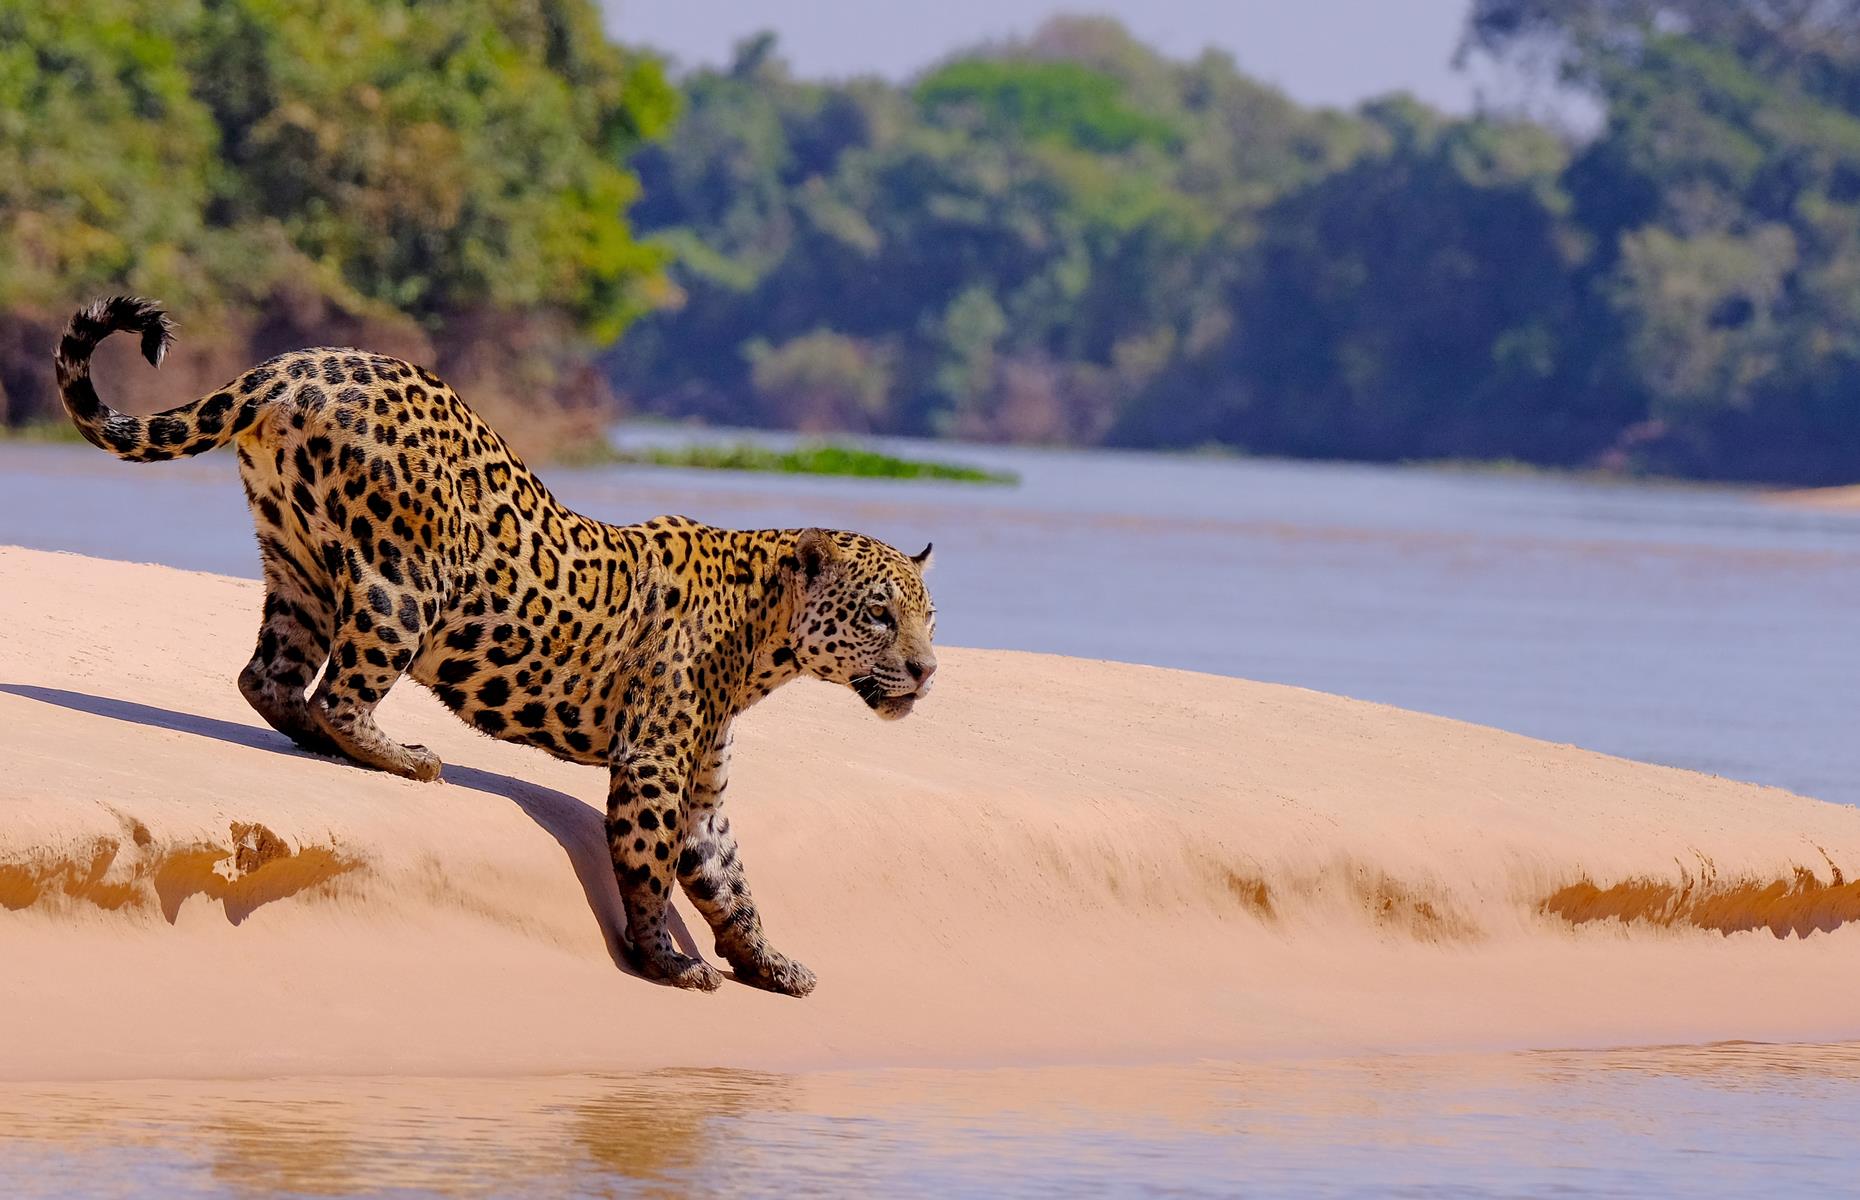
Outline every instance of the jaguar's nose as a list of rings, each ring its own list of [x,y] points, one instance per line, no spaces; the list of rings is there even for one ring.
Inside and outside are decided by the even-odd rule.
[[[913,660],[907,660],[905,664],[907,670],[913,680],[920,684],[926,683],[935,673],[938,667],[934,660],[925,661]]]

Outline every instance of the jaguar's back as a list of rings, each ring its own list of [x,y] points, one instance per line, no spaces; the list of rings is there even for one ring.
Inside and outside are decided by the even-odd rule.
[[[61,344],[57,364],[67,410],[87,438],[127,460],[155,461],[233,445],[261,550],[267,599],[258,644],[239,681],[242,692],[268,722],[309,750],[343,755],[398,774],[430,780],[441,766],[431,751],[393,743],[376,727],[372,711],[396,679],[410,670],[481,728],[587,762],[603,762],[607,745],[592,730],[629,603],[639,547],[613,527],[581,517],[561,506],[494,430],[429,370],[392,358],[340,347],[300,350],[272,358],[191,405],[146,419],[116,412],[100,402],[87,372],[90,351],[112,329],[138,331],[148,359],[158,364],[171,336],[165,316],[150,302],[118,298],[80,312]]]

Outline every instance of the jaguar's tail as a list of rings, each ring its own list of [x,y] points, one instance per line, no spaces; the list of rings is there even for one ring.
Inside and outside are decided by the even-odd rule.
[[[139,333],[143,357],[158,368],[173,339],[173,324],[156,302],[136,297],[119,296],[97,301],[73,315],[61,338],[54,359],[63,405],[81,434],[93,444],[129,461],[156,461],[197,454],[225,444],[257,418],[257,400],[238,401],[230,392],[219,392],[151,417],[140,417],[120,412],[101,402],[90,377],[90,359],[97,345],[115,331]]]

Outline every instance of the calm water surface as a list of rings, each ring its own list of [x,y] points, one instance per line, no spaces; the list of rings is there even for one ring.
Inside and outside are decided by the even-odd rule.
[[[1429,711],[1617,754],[1774,784],[1836,801],[1860,802],[1860,739],[1851,735],[1860,648],[1851,613],[1860,591],[1860,516],[1782,509],[1746,493],[1355,466],[918,445],[907,452],[1016,469],[1020,487],[862,481],[630,468],[546,472],[567,503],[601,518],[624,522],[671,511],[730,526],[832,525],[862,529],[912,549],[934,539],[940,638],[952,644],[1018,648],[1204,670],[1309,687]],[[254,576],[257,557],[230,455],[135,467],[85,447],[0,446],[0,541]],[[633,441],[691,435],[631,430]]]
[[[712,1071],[503,1080],[313,1079],[243,1083],[157,1083],[29,1087],[0,1090],[0,1193],[9,1196],[239,1197],[276,1195],[504,1196],[1068,1195],[1289,1196],[1719,1196],[1852,1194],[1860,1178],[1851,1132],[1860,1117],[1860,1048],[1732,1045],[1679,1050],[1389,1059],[1233,1067],[840,1072],[798,1076]]]

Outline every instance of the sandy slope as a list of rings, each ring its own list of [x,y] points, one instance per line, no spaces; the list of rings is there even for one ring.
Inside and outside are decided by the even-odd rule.
[[[1022,654],[948,650],[938,694],[907,722],[881,725],[849,694],[814,683],[789,687],[745,719],[730,799],[774,941],[816,969],[822,986],[800,1002],[729,984],[716,996],[673,992],[625,974],[610,955],[618,902],[605,861],[598,812],[603,776],[475,736],[412,684],[396,689],[382,723],[446,757],[446,782],[421,786],[296,753],[248,712],[231,683],[249,648],[259,596],[253,583],[154,568],[0,548],[0,1079],[337,1072],[468,1073],[620,1067],[1095,1060],[1373,1050],[1860,1037],[1860,927],[1860,823],[1859,810],[1331,696],[1216,677]]]

